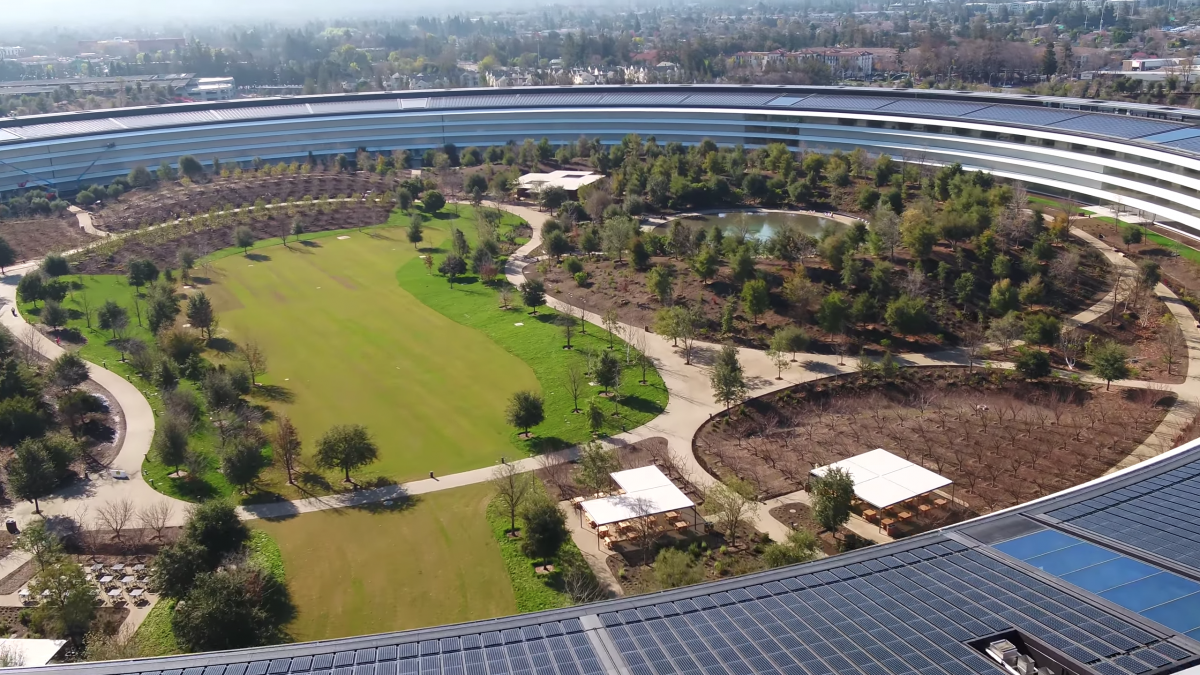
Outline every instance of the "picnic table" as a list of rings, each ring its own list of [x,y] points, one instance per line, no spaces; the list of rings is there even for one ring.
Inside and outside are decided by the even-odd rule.
[[[113,589],[107,592],[107,597],[114,599],[120,596],[123,592],[119,589]]]
[[[99,563],[94,563],[96,564],[91,565],[89,569],[93,572],[99,572],[103,570],[103,565]]]
[[[124,570],[125,566],[126,565],[122,563],[118,563],[113,565],[112,565],[111,569],[114,571],[119,572]]]
[[[103,584],[107,584],[112,582],[114,577],[111,575],[105,575],[99,578],[99,583]]]
[[[136,577],[132,575],[126,575],[121,580],[122,585],[128,585],[136,581]]]
[[[145,565],[141,563],[140,563],[133,565],[133,571],[138,572],[142,571],[145,569]]]

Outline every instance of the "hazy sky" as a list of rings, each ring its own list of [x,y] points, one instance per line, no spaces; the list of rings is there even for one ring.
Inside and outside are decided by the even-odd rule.
[[[281,23],[298,23],[315,18],[372,17],[380,18],[428,13],[442,15],[448,12],[476,8],[483,12],[515,3],[492,0],[198,0],[106,0],[100,3],[93,0],[59,0],[51,4],[25,0],[2,0],[0,4],[4,27],[25,29],[61,27],[75,31],[88,28],[111,30],[126,26],[131,34],[134,27],[151,29],[163,24],[192,23],[229,24],[253,20],[269,19]],[[0,34],[9,32],[0,27]]]

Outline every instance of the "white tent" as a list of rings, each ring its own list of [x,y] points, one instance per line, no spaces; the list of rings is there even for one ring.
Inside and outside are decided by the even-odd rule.
[[[858,498],[880,509],[886,508],[915,497],[949,486],[953,481],[882,449],[876,449],[823,467],[814,468],[811,473],[816,476],[823,476],[832,468],[839,468],[848,472],[854,482],[854,492]]]
[[[0,653],[6,656],[10,661],[14,661],[11,666],[21,666],[30,667],[47,665],[58,653],[67,642],[63,640],[36,639],[0,639]]]
[[[665,476],[656,465],[619,472],[611,474],[612,479],[625,490],[625,494],[584,501],[580,506],[598,526],[691,507],[695,504]]]

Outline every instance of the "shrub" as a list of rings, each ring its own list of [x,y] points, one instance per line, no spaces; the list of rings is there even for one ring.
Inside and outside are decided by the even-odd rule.
[[[576,282],[578,286],[582,287],[586,286],[588,279],[588,272],[581,271],[574,274],[573,277]]]
[[[564,258],[562,263],[562,267],[567,274],[575,275],[584,270],[584,264],[577,258],[573,256]]]
[[[655,579],[661,589],[667,589],[700,583],[703,579],[703,571],[690,554],[673,548],[666,548],[659,552],[654,564]],[[721,573],[721,563],[717,563],[718,574]]]
[[[1016,369],[1019,373],[1028,378],[1041,378],[1051,375],[1051,364],[1049,355],[1039,350],[1020,347],[1015,362]]]

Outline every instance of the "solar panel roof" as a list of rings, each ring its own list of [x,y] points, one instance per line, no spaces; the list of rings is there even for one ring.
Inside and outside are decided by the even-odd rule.
[[[909,100],[901,100],[878,109],[881,112],[899,112],[925,114],[944,116],[960,116],[986,107],[987,103],[966,103],[939,101]]]
[[[604,104],[623,105],[663,105],[680,104],[688,95],[684,93],[668,93],[627,91],[611,93],[603,95],[600,102]]]
[[[1064,121],[1084,114],[1077,111],[1066,111],[1028,106],[1002,105],[993,105],[964,114],[965,118],[996,121],[1023,124],[1046,125]]]
[[[1060,122],[1048,125],[1052,128],[1065,129],[1129,139],[1160,133],[1184,127],[1184,124],[1150,120],[1140,118],[1116,115],[1086,114]]]
[[[210,123],[219,121],[218,117],[211,111],[191,111],[185,112],[160,113],[113,118],[120,126],[128,128],[148,128],[161,126],[181,124]]]
[[[117,131],[122,128],[109,118],[83,119],[25,126],[10,129],[10,131],[26,139],[33,139],[110,131]]]
[[[292,105],[281,105],[254,107],[222,108],[214,111],[222,120],[238,120],[293,116],[310,115],[308,106],[304,104],[294,104]]]
[[[311,103],[310,107],[314,114],[329,114],[390,111],[401,109],[396,99],[381,100]]]
[[[874,110],[897,101],[893,99],[878,97],[867,97],[847,95],[815,95],[810,96],[795,104],[794,107],[807,109],[830,110],[852,110],[857,111]]]
[[[689,105],[709,105],[754,106],[763,105],[777,96],[772,93],[750,93],[732,92],[730,93],[706,93],[690,95],[682,103]]]

